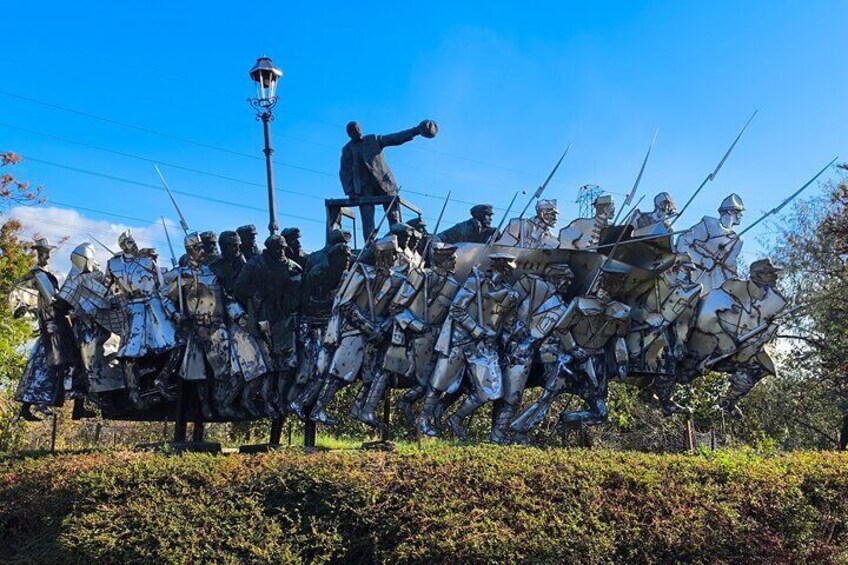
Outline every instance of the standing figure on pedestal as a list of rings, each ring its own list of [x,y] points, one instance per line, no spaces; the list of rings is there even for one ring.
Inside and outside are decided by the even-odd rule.
[[[253,401],[258,393],[263,400],[265,413],[274,418],[286,410],[285,404],[279,405],[285,397],[296,362],[295,334],[297,305],[299,298],[301,279],[301,267],[286,257],[286,243],[283,237],[275,234],[266,238],[264,252],[247,262],[237,280],[234,289],[235,297],[247,308],[250,332],[265,348],[274,373],[248,382],[245,388],[243,402],[255,415],[259,412]]]
[[[456,246],[435,242],[432,246],[432,268],[419,267],[412,270],[393,300],[390,309],[395,313],[393,329],[390,342],[384,358],[382,368],[371,390],[385,390],[392,378],[403,378],[412,388],[400,398],[400,406],[410,426],[416,427],[416,419],[412,410],[412,404],[424,396],[438,356],[435,347],[439,332],[448,314],[455,295],[461,285],[453,276],[456,266]],[[362,420],[376,421],[376,404],[366,406]]]
[[[742,417],[736,405],[764,376],[776,374],[775,365],[764,347],[774,339],[779,327],[775,319],[786,307],[787,301],[776,287],[780,269],[774,266],[769,259],[754,261],[750,267],[750,280],[731,279],[705,296],[701,302],[694,327],[687,343],[687,353],[680,382],[687,383],[696,377],[714,371],[731,374],[731,387],[721,405],[732,417]]]
[[[559,232],[559,247],[563,249],[570,249],[579,250],[593,247],[599,244],[602,231],[611,224],[615,211],[615,205],[611,196],[603,195],[596,198],[593,204],[595,212],[595,218],[579,218],[573,221]]]
[[[558,248],[558,242],[553,233],[559,214],[556,200],[538,199],[535,206],[536,216],[532,218],[512,218],[504,231],[495,243],[498,245],[528,248]]]
[[[642,212],[638,209],[633,212],[633,219],[631,223],[634,229],[634,233],[633,237],[639,237],[636,232],[660,224],[667,232],[672,221],[677,214],[676,204],[670,194],[666,192],[661,192],[654,197],[654,210],[651,212]]]
[[[123,322],[123,312],[118,301],[107,287],[106,276],[100,269],[94,257],[94,247],[89,243],[83,243],[76,247],[71,254],[72,268],[59,291],[56,300],[56,307],[70,313],[78,343],[85,381],[75,388],[76,392],[83,395],[89,392],[101,392],[123,388],[123,380],[106,361],[104,347],[105,343],[113,333],[120,335],[124,333]]]
[[[436,123],[426,119],[416,127],[396,133],[384,135],[363,135],[360,125],[354,121],[347,123],[346,130],[350,140],[342,149],[340,168],[340,179],[345,194],[350,198],[387,195],[394,196],[398,191],[398,186],[382,152],[385,147],[402,145],[420,135],[429,138],[435,137],[438,131]],[[363,234],[366,242],[374,228],[374,204],[361,204],[360,208]],[[395,223],[399,220],[396,207],[390,211],[388,203],[383,206],[388,216],[389,225]]]
[[[458,223],[437,235],[438,240],[444,243],[454,244],[462,242],[481,243],[487,243],[498,228],[492,227],[493,215],[493,209],[491,205],[485,204],[480,204],[473,206],[470,210],[471,218],[463,222]],[[498,235],[495,235],[494,239],[498,240]]]
[[[305,269],[308,259],[308,254],[304,252],[301,243],[301,230],[297,227],[290,227],[282,230],[281,234],[287,242],[287,258],[295,262],[303,269]]]
[[[217,260],[220,256],[218,248],[217,237],[215,231],[204,231],[199,234],[204,251],[206,264],[208,265]]]
[[[504,391],[503,398],[495,403],[495,413],[491,435],[491,442],[501,444],[509,442],[509,426],[520,406],[534,356],[541,341],[549,334],[556,322],[557,314],[563,303],[574,278],[574,273],[568,265],[552,263],[546,266],[543,277],[533,274],[526,274],[517,281],[515,288],[518,292],[518,305],[514,319],[509,322],[504,332],[506,345],[504,359]]]
[[[741,238],[733,231],[733,227],[739,224],[745,209],[741,198],[735,194],[731,194],[722,203],[719,209],[720,218],[706,216],[697,224],[679,236],[676,245],[677,252],[688,254],[696,267],[695,281],[703,285],[703,296],[715,289],[720,288],[724,281],[738,277],[737,262],[743,243]]]
[[[121,344],[116,356],[121,362],[130,401],[134,406],[141,406],[137,368],[138,361],[143,358],[170,352],[174,361],[179,354],[176,325],[173,320],[179,319],[180,315],[168,297],[164,295],[160,271],[157,265],[155,251],[151,249],[139,249],[132,233],[128,230],[119,236],[118,243],[121,251],[108,261],[106,275],[110,289],[117,294],[125,309],[125,334],[121,335]],[[167,396],[165,380],[170,377],[163,368],[154,384],[160,393]],[[169,368],[174,364],[170,362],[164,365]]]
[[[250,224],[239,227],[236,231],[239,236],[241,242],[240,246],[242,255],[246,261],[249,261],[260,254],[260,252],[256,243],[257,233],[256,227],[253,224]]]
[[[433,423],[435,410],[443,393],[456,391],[462,384],[463,378],[468,379],[470,392],[454,415],[447,421],[457,437],[463,440],[466,435],[464,421],[486,402],[498,400],[503,394],[503,379],[500,366],[500,356],[498,341],[502,327],[512,314],[517,303],[518,293],[512,286],[511,281],[515,268],[515,257],[507,253],[494,253],[489,256],[492,268],[484,273],[475,267],[462,288],[458,291],[450,308],[449,315],[441,329],[436,346],[439,356],[432,374],[421,416],[421,431],[432,436],[437,433]]]
[[[361,409],[367,401],[372,378],[382,365],[382,355],[385,351],[384,343],[387,339],[392,320],[389,314],[389,305],[405,278],[405,271],[394,270],[399,250],[396,236],[388,236],[374,242],[375,267],[359,263],[355,271],[348,271],[347,277],[343,280],[336,306],[338,313],[337,323],[329,326],[324,340],[328,346],[335,349],[322,389],[310,416],[312,420],[329,425],[335,424],[335,420],[325,411],[339,389],[355,381],[361,373],[363,386],[351,410],[351,416],[361,420]]]
[[[50,407],[62,406],[63,400],[63,387],[65,379],[72,379],[75,372],[80,370],[79,350],[68,318],[56,305],[54,298],[58,290],[58,282],[48,265],[54,246],[45,238],[35,239],[33,247],[37,254],[37,264],[14,286],[10,298],[14,293],[30,294],[15,307],[14,316],[20,317],[28,313],[34,314],[38,321],[38,337],[32,349],[23,375],[16,392],[16,400],[22,403],[20,417],[29,421],[41,420],[31,412],[33,407],[46,416],[51,414]]]
[[[628,357],[624,338],[630,322],[630,308],[613,298],[622,290],[621,276],[605,271],[601,276],[596,294],[580,296],[566,304],[562,302],[557,312],[557,322],[550,326],[552,335],[541,348],[547,380],[542,396],[522,413],[512,426],[517,433],[525,435],[545,417],[555,399],[564,392],[569,391],[581,397],[589,407],[585,410],[564,413],[560,416],[559,431],[564,435],[571,427],[604,423],[608,413],[607,403],[608,383],[611,378],[626,375]]]

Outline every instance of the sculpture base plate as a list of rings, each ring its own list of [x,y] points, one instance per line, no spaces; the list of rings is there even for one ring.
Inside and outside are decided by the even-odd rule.
[[[261,444],[252,444],[239,446],[238,452],[241,454],[251,454],[264,453],[281,450],[287,447],[280,444],[268,443],[263,443]]]

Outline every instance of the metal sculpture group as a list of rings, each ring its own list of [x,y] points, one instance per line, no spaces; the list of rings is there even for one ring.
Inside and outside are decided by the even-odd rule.
[[[406,389],[398,399],[409,426],[431,437],[448,427],[457,438],[466,438],[466,422],[485,403],[493,403],[491,442],[524,442],[563,392],[578,396],[585,406],[558,415],[561,433],[606,421],[608,385],[614,379],[652,388],[665,415],[688,411],[674,401],[674,388],[714,370],[730,376],[730,389],[721,406],[738,416],[738,402],[764,377],[776,371],[765,347],[773,340],[781,317],[793,313],[776,287],[780,270],[767,259],[752,262],[747,279],[739,278],[737,264],[743,238],[735,231],[745,209],[741,198],[733,193],[720,204],[717,217],[705,217],[689,230],[673,232],[678,209],[667,191],[657,195],[650,213],[633,207],[620,222],[611,195],[595,199],[595,217],[575,219],[557,232],[558,202],[541,198],[564,155],[520,215],[494,228],[492,205],[472,206],[469,220],[429,234],[421,217],[403,224],[397,204],[398,187],[382,153],[383,148],[438,132],[435,122],[424,121],[414,128],[386,136],[364,135],[354,121],[346,127],[351,140],[342,151],[340,177],[347,196],[393,195],[386,207],[387,233],[378,238],[382,223],[373,229],[373,203],[362,207],[366,241],[354,260],[348,232],[332,231],[324,248],[308,255],[302,250],[297,227],[267,238],[260,253],[252,224],[219,234],[190,232],[182,214],[185,254],[179,259],[172,249],[172,269],[161,269],[155,249],[140,249],[129,230],[118,238],[119,249],[101,272],[89,242],[72,251],[73,268],[61,286],[47,267],[52,248],[43,238],[34,243],[39,262],[9,296],[16,315],[35,314],[40,330],[18,391],[22,417],[34,420],[67,397],[75,399],[75,416],[86,417],[95,404],[106,418],[160,419],[172,411],[175,394],[192,382],[194,417],[212,422],[292,415],[331,426],[336,422],[330,406],[339,390],[358,381],[361,385],[348,415],[377,429],[387,425],[376,413],[389,388]],[[541,388],[541,395],[521,410],[526,388]],[[717,174],[732,148],[687,203]],[[636,193],[650,150],[625,205]],[[774,214],[826,169],[767,215]],[[535,215],[524,216],[535,200]]]

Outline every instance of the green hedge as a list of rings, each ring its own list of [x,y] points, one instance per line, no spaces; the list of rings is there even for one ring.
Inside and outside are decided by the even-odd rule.
[[[813,563],[848,562],[848,455],[823,452],[762,456],[746,452],[723,452],[704,456],[662,455],[580,450],[485,447],[434,447],[421,452],[387,453],[344,451],[317,454],[277,453],[258,456],[173,456],[125,451],[0,460],[0,561],[106,563],[315,563],[564,562],[587,563]]]

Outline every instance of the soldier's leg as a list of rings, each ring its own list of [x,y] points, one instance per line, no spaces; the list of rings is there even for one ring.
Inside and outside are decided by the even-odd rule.
[[[142,403],[139,391],[139,386],[138,377],[135,370],[135,363],[133,359],[129,358],[123,360],[122,364],[124,372],[125,383],[128,390],[129,398],[130,403],[136,408],[141,407]]]
[[[366,241],[375,227],[374,219],[375,213],[374,205],[366,205],[364,204],[359,206],[361,218],[363,235],[364,241]]]
[[[241,392],[240,401],[242,408],[249,414],[255,417],[257,417],[263,414],[262,408],[256,403],[256,399],[260,396],[260,392],[263,382],[263,377],[258,377],[246,382]]]
[[[406,391],[400,398],[398,402],[402,412],[410,429],[415,429],[417,424],[417,419],[413,409],[413,404],[415,403],[425,396],[426,388],[420,384],[417,384]]]
[[[471,417],[478,409],[486,403],[485,399],[480,398],[475,392],[468,395],[455,413],[448,419],[448,423],[457,438],[461,440],[466,439],[467,435],[466,427],[463,420]]]
[[[166,361],[154,380],[153,385],[157,392],[164,400],[169,401],[175,399],[174,395],[169,390],[170,385],[182,359],[183,351],[180,347],[174,349],[170,352]]]
[[[426,394],[421,414],[420,430],[428,436],[437,436],[435,422],[441,418],[442,413],[438,413],[444,393],[453,389],[459,388],[458,380],[462,378],[465,362],[464,353],[454,347],[448,356],[440,355],[436,362]]]
[[[380,370],[373,380],[369,388],[361,410],[360,410],[358,419],[370,426],[381,429],[386,428],[376,415],[376,411],[391,381],[392,375],[388,371]]]
[[[565,363],[554,361],[545,364],[544,369],[546,376],[546,382],[541,396],[523,412],[511,425],[515,433],[517,441],[523,443],[527,441],[527,434],[546,417],[554,401],[565,391],[568,380],[571,376],[571,368]]]
[[[757,383],[765,376],[766,372],[758,367],[742,366],[736,370],[730,380],[730,389],[721,404],[722,409],[733,418],[740,419],[743,415],[737,404],[743,397],[747,396]]]
[[[323,380],[315,375],[306,385],[298,396],[289,403],[289,410],[298,416],[297,417],[304,421],[307,419],[306,408],[312,406],[315,402],[321,390]]]
[[[323,384],[315,404],[309,416],[311,420],[330,426],[336,425],[336,420],[326,412],[326,408],[333,399],[339,390],[350,383],[331,375],[328,375]]]
[[[33,404],[29,402],[23,402],[18,413],[18,417],[26,421],[35,422],[42,421],[42,418],[39,417],[32,413]]]
[[[211,421],[214,416],[211,407],[211,394],[210,385],[208,380],[200,380],[195,381],[195,385],[203,419],[206,421]]]
[[[521,404],[524,390],[530,370],[531,359],[524,359],[523,362],[508,367],[504,372],[504,397],[495,402],[493,409],[493,420],[490,441],[499,444],[505,444],[509,442],[509,426]]]
[[[674,375],[664,374],[659,374],[655,380],[654,387],[661,405],[663,415],[667,417],[677,413],[687,414],[692,413],[690,409],[683,406],[674,401],[673,396],[674,389],[676,384]]]
[[[578,429],[586,425],[597,425],[605,423],[608,415],[607,398],[608,389],[606,376],[603,370],[597,372],[597,384],[590,382],[586,377],[580,392],[580,396],[587,405],[587,409],[578,411],[564,412],[560,415],[557,429],[563,437],[572,429]]]
[[[270,417],[275,418],[279,416],[279,411],[275,403],[275,392],[277,381],[277,371],[272,371],[257,379],[261,381],[259,390],[260,396],[263,402],[263,410],[265,414]]]
[[[393,206],[391,203],[387,204],[383,204],[384,211],[387,215],[387,221],[390,226],[399,223],[399,210],[398,212],[399,205],[396,201]]]

